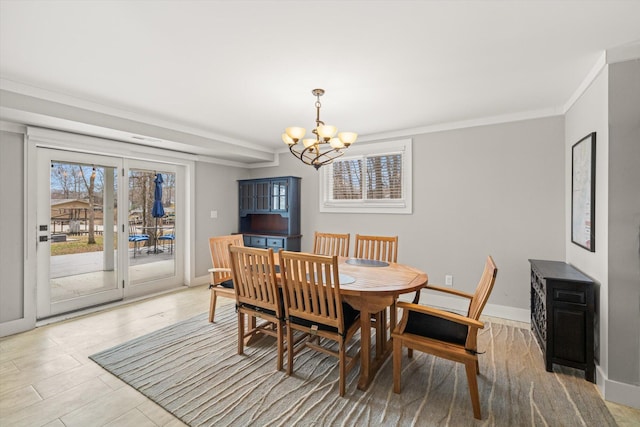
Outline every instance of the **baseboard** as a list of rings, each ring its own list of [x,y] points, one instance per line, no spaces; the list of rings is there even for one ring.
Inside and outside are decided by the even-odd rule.
[[[611,402],[635,408],[640,410],[640,386],[620,382],[608,379],[600,367],[601,366],[596,366],[596,381],[599,390],[605,400]]]
[[[198,286],[208,284],[210,283],[210,275],[208,274],[204,276],[195,277],[190,283],[189,286],[190,287]]]
[[[527,323],[530,323],[530,310],[495,304],[487,303],[483,311],[483,315]],[[431,305],[449,310],[466,312],[468,308],[468,300],[451,296],[436,294],[432,291],[423,290],[421,300],[425,304],[427,300]]]

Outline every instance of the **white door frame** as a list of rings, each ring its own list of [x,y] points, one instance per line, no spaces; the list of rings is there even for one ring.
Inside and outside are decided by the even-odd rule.
[[[37,204],[36,190],[37,148],[44,147],[83,153],[96,154],[132,159],[155,161],[178,166],[177,179],[181,180],[179,205],[183,212],[177,213],[180,223],[176,225],[183,231],[182,253],[175,258],[183,267],[181,284],[188,286],[194,283],[194,259],[191,255],[195,249],[195,232],[192,227],[195,219],[193,210],[194,196],[194,180],[195,162],[199,156],[85,135],[28,126],[26,134],[25,203],[27,211],[26,223],[26,251],[25,272],[25,280],[29,282],[25,287],[25,315],[28,319],[29,324],[35,324],[36,316],[36,272],[37,268],[36,243],[38,238],[36,210]],[[125,206],[127,201],[119,201],[119,205]]]
[[[37,169],[35,174],[37,178],[37,205],[36,209],[37,221],[37,283],[36,287],[37,305],[37,318],[41,319],[55,315],[123,299],[123,281],[121,264],[117,262],[114,288],[56,302],[51,302],[50,269],[50,222],[51,202],[50,180],[51,161],[57,161],[82,164],[93,164],[113,168],[117,171],[122,170],[122,159],[115,157],[97,155],[45,148],[38,148],[36,152],[37,162]],[[123,243],[122,239],[118,239],[118,253],[125,252],[127,247]],[[118,183],[116,195],[123,191],[122,183]],[[120,211],[117,218],[123,218]],[[122,210],[119,203],[118,211]],[[114,249],[111,244],[110,251]]]

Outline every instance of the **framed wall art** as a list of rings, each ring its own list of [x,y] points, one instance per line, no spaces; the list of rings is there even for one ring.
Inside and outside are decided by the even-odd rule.
[[[595,252],[595,167],[596,145],[596,133],[593,132],[583,138],[572,146],[572,163],[571,228],[571,241],[576,244],[592,252]]]

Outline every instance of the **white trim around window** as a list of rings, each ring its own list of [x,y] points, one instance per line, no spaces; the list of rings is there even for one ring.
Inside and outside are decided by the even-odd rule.
[[[361,144],[355,144],[347,150],[344,155],[330,164],[320,168],[319,191],[319,212],[340,213],[373,213],[396,214],[412,214],[412,139],[403,139],[384,142]],[[370,187],[366,181],[368,175],[366,168],[371,159],[376,157],[393,156],[397,158],[399,154],[401,161],[401,196],[392,198],[367,198],[367,191]],[[334,165],[342,161],[358,162],[360,168],[357,172],[362,181],[361,190],[362,194],[361,198],[340,199],[334,197]]]

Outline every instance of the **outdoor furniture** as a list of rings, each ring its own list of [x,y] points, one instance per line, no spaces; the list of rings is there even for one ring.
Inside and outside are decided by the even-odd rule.
[[[280,290],[277,281],[273,250],[238,246],[229,246],[230,263],[233,279],[236,301],[236,309],[238,321],[238,355],[244,354],[245,338],[250,338],[259,334],[266,334],[275,337],[277,342],[277,370],[281,370],[283,366],[284,342],[284,309]],[[250,317],[249,327],[245,332],[245,315]],[[258,324],[257,318],[264,320]]]
[[[169,242],[169,253],[173,253],[174,240],[175,240],[174,228],[173,227],[165,229],[165,227],[161,227],[161,234],[160,234],[157,239],[162,243],[163,252],[165,249],[165,243]]]
[[[480,281],[473,295],[449,288],[427,285],[426,289],[442,292],[469,299],[469,306],[466,316],[413,303],[398,302],[398,307],[403,309],[403,316],[400,323],[392,334],[393,344],[393,389],[395,393],[400,393],[401,389],[402,347],[407,347],[411,358],[414,349],[456,362],[464,363],[475,419],[481,419],[481,413],[477,380],[479,373],[479,366],[477,354],[477,330],[484,327],[484,323],[478,320],[491,293],[497,273],[497,268],[491,256],[488,255]]]
[[[149,235],[147,234],[138,233],[136,225],[133,223],[129,223],[129,232],[128,241],[134,243],[134,248],[133,253],[134,259],[136,255],[136,252],[140,253],[139,244],[140,242],[144,242],[149,240]]]
[[[211,294],[210,299],[209,322],[214,322],[215,308],[218,294],[227,298],[235,299],[235,294],[233,280],[230,266],[229,245],[238,246],[244,246],[243,234],[236,234],[234,235],[218,236],[209,238],[211,259],[213,268],[208,269],[211,276],[210,285]]]

